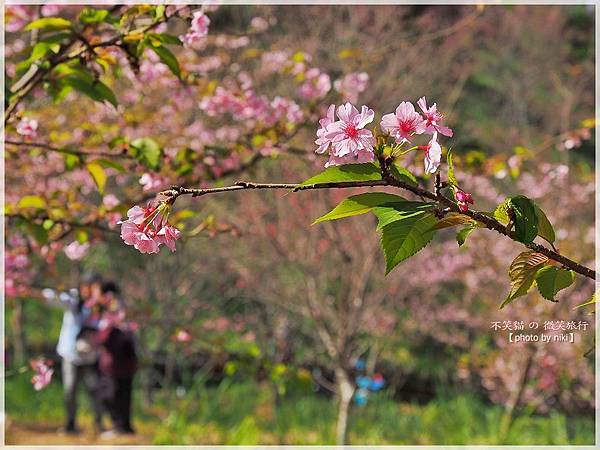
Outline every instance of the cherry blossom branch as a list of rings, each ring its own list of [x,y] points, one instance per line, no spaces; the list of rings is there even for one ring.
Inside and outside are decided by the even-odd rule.
[[[179,196],[188,195],[195,197],[218,193],[255,189],[284,189],[294,192],[306,190],[385,186],[393,186],[411,192],[420,197],[432,200],[446,207],[442,214],[453,212],[465,215],[484,225],[488,229],[493,230],[519,243],[513,233],[503,224],[496,219],[482,212],[474,210],[461,211],[457,203],[446,197],[437,189],[437,193],[395,179],[388,170],[386,160],[381,159],[383,180],[359,181],[346,181],[310,184],[306,185],[285,183],[259,183],[239,181],[233,185],[213,188],[197,189],[178,186],[173,186],[169,189],[160,193],[171,205]],[[591,279],[596,280],[595,271],[572,260],[554,250],[536,243],[521,243],[530,249],[542,254],[579,274]],[[439,187],[444,186],[440,179]]]
[[[97,151],[84,152],[82,151],[73,150],[63,147],[56,147],[46,143],[40,142],[18,141],[9,139],[5,139],[4,143],[6,144],[18,146],[25,146],[42,148],[49,151],[65,154],[70,154],[83,157],[90,156],[97,156],[111,158],[119,158],[136,159],[131,155],[127,153],[125,149],[122,153],[116,153]]]
[[[85,27],[82,33],[74,33],[72,38],[67,43],[63,44],[57,54],[49,59],[50,63],[48,67],[42,70],[38,65],[31,65],[35,68],[33,72],[27,72],[23,78],[30,77],[29,79],[19,80],[14,86],[18,86],[10,102],[6,107],[4,114],[4,124],[6,125],[15,112],[17,107],[24,98],[50,74],[57,65],[79,58],[88,52],[95,53],[96,48],[116,46],[122,45],[123,40],[127,35],[127,33],[123,33],[105,41],[91,45],[83,36],[83,32],[89,27]],[[166,22],[170,19],[178,14],[185,6],[176,10],[170,15],[165,14],[159,19],[138,31],[139,33],[144,34],[152,30],[162,23]],[[67,54],[65,54],[73,45],[81,41],[83,45],[83,49],[77,49]]]

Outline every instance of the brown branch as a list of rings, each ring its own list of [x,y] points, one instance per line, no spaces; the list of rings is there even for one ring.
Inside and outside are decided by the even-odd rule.
[[[487,228],[495,231],[515,241],[519,242],[508,228],[496,219],[479,211],[469,210],[464,212],[460,210],[457,203],[439,193],[435,193],[423,188],[400,181],[394,178],[387,168],[387,161],[380,159],[383,179],[368,181],[347,181],[311,184],[307,185],[284,183],[257,183],[240,181],[230,186],[201,189],[195,189],[178,186],[172,186],[170,190],[159,193],[166,197],[168,201],[172,203],[181,195],[190,195],[194,197],[217,193],[253,189],[284,189],[293,192],[304,190],[329,189],[361,187],[392,186],[409,191],[418,196],[438,202],[443,205],[447,206],[446,212],[454,212],[465,215],[481,223]],[[540,253],[581,275],[594,280],[596,279],[595,271],[574,261],[559,253],[542,245],[533,243],[521,243],[528,248]]]
[[[18,146],[25,146],[41,148],[50,151],[66,154],[70,154],[83,157],[90,156],[96,156],[110,158],[119,158],[136,159],[129,154],[124,152],[120,153],[114,153],[98,151],[82,152],[84,151],[73,150],[63,147],[56,147],[46,143],[40,142],[16,141],[9,139],[5,139],[4,143],[6,144]]]

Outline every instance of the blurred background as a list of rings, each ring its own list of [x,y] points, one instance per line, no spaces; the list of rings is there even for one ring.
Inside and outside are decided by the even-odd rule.
[[[461,249],[450,232],[439,233],[431,245],[386,276],[374,218],[365,216],[314,226],[310,224],[349,192],[304,192],[287,195],[267,191],[178,200],[175,214],[187,224],[176,254],[141,255],[112,232],[89,232],[95,239],[84,256],[71,258],[66,250],[30,260],[28,284],[61,289],[76,287],[83,272],[92,268],[120,285],[129,319],[140,325],[136,332],[140,368],[135,378],[133,420],[138,433],[117,443],[190,444],[335,444],[340,412],[336,394],[342,379],[354,390],[346,424],[349,444],[593,444],[594,436],[593,314],[577,305],[592,297],[593,283],[580,279],[561,294],[559,304],[546,301],[535,292],[499,310],[509,288],[508,265],[523,247],[483,229],[472,234]],[[556,227],[560,252],[584,264],[594,266],[594,8],[589,6],[222,6],[210,13],[212,33],[226,32],[232,45],[177,53],[185,68],[205,71],[218,81],[239,75],[240,65],[252,73],[257,91],[294,97],[297,88],[268,65],[279,53],[319,68],[335,79],[352,72],[367,72],[369,84],[358,100],[380,113],[392,111],[402,99],[415,101],[422,95],[437,103],[455,134],[444,143],[453,149],[462,186],[474,195],[477,209],[490,211],[507,196],[519,192],[536,200]],[[32,357],[54,358],[63,313],[33,296],[21,295],[6,298],[6,443],[97,443],[88,406],[82,398],[82,435],[71,437],[55,433],[64,420],[59,370],[50,386],[37,393],[30,384],[31,373],[20,370]],[[171,83],[159,84],[142,68],[147,77],[132,95],[130,84],[115,82],[114,91],[126,101],[125,113],[118,119],[93,102],[76,97],[58,105],[35,97],[27,107],[54,140],[78,138],[87,149],[107,142],[124,129],[131,135],[151,134],[162,146],[195,145],[209,125],[228,126],[220,117],[207,118],[197,106],[204,93],[194,87],[183,94],[195,100],[188,109],[164,109],[174,101]],[[240,174],[221,177],[225,184],[238,180],[298,182],[318,172],[325,161],[313,154],[316,122],[295,134],[287,152],[275,152]],[[494,330],[492,323],[544,321],[588,321],[591,326],[576,333],[575,343],[508,344],[508,330]],[[25,190],[22,160],[7,156],[7,199]],[[19,31],[7,35],[7,78],[21,56]],[[125,202],[130,192],[144,188],[136,181],[110,184],[110,191]],[[181,35],[186,26],[173,23],[172,34]],[[339,352],[353,364],[339,368]],[[251,22],[264,31],[245,34]]]

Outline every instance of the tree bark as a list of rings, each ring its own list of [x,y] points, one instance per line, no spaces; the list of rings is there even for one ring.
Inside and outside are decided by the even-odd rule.
[[[336,445],[347,445],[348,416],[349,416],[350,405],[354,392],[354,386],[350,381],[347,372],[341,368],[335,369],[338,400],[338,411],[336,429]]]
[[[15,301],[15,306],[12,318],[12,328],[14,335],[14,367],[19,368],[26,364],[27,360],[27,342],[24,323],[25,318],[24,315],[24,301],[18,297]]]

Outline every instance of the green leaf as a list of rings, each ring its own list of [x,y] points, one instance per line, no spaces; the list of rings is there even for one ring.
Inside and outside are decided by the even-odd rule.
[[[81,244],[82,244],[86,243],[89,239],[89,235],[88,234],[85,230],[81,228],[77,228],[75,232],[75,237],[77,241]]]
[[[538,219],[536,213],[534,202],[525,196],[520,195],[511,198],[511,205],[515,214],[515,232],[517,240],[524,243],[532,243],[538,233]]]
[[[126,171],[124,167],[120,164],[114,161],[113,161],[106,159],[97,159],[92,162],[99,163],[102,167],[107,168],[111,168],[116,170],[119,172],[123,173]]]
[[[532,286],[538,270],[549,260],[545,255],[531,251],[520,253],[513,261],[509,269],[509,276],[511,280],[511,289],[508,296],[501,305],[501,309],[510,303],[515,299],[528,293]]]
[[[109,14],[109,11],[104,9],[97,9],[86,7],[81,12],[79,16],[79,20],[81,24],[87,25],[97,23],[103,23]]]
[[[453,155],[451,149],[448,149],[446,159],[447,157],[447,164],[448,166],[447,173],[448,182],[455,186],[459,186],[454,173],[453,160]]]
[[[354,181],[370,181],[381,180],[382,178],[379,166],[373,163],[366,163],[362,164],[350,164],[339,166],[333,166],[326,169],[322,172],[306,180],[299,185],[301,186],[333,182]]]
[[[61,80],[65,85],[70,86],[96,101],[102,102],[106,100],[116,107],[118,103],[114,93],[111,89],[99,80],[90,80],[86,77],[76,76],[68,76]]]
[[[434,203],[428,203],[412,201],[402,201],[400,202],[390,203],[373,208],[373,212],[378,219],[378,223],[377,230],[380,230],[387,225],[393,222],[418,215],[422,213],[430,211],[434,207]],[[433,229],[428,231],[434,231]]]
[[[74,155],[69,153],[65,153],[64,156],[65,171],[70,171],[72,170],[80,164],[83,163],[81,159],[78,155]]]
[[[48,241],[48,232],[42,225],[27,221],[26,227],[29,232],[40,245],[45,245]]]
[[[98,189],[101,194],[103,193],[107,178],[102,166],[102,165],[95,161],[87,164],[86,166],[88,171],[92,177]]]
[[[419,212],[401,219],[393,221],[382,227],[382,232],[381,243],[386,261],[386,275],[401,262],[417,253],[429,243],[435,234],[431,229],[436,222],[435,216],[427,212],[419,211]]]
[[[41,59],[45,56],[50,52],[57,54],[60,49],[60,43],[51,43],[43,41],[39,42],[33,47],[32,52],[29,58],[29,61],[33,62]]]
[[[182,46],[183,44],[181,40],[177,37],[169,34],[163,33],[149,33],[148,36],[150,39],[155,40],[163,44],[171,45],[175,45]]]
[[[130,148],[135,158],[150,169],[157,170],[159,167],[162,154],[162,150],[157,142],[150,138],[139,138],[130,143]]]
[[[148,47],[156,53],[159,57],[162,63],[163,63],[170,69],[173,74],[179,78],[181,78],[181,72],[179,64],[176,58],[172,52],[168,49],[159,44],[158,46],[148,45]]]
[[[371,211],[373,207],[382,205],[386,203],[404,201],[402,197],[396,195],[380,192],[369,192],[348,197],[340,203],[332,210],[328,213],[320,217],[313,222],[313,225],[322,222],[330,220],[334,220],[347,217],[364,214]]]
[[[534,203],[535,212],[538,222],[538,235],[550,243],[553,244],[556,238],[555,236],[555,232],[552,225],[543,211]]]
[[[59,29],[67,29],[72,27],[72,23],[68,20],[63,18],[57,17],[47,17],[35,20],[28,24],[24,29],[26,31],[37,29],[58,30]]]
[[[506,198],[502,203],[497,206],[493,213],[493,217],[494,217],[499,221],[505,225],[510,221],[510,217],[508,211],[511,205],[511,198]]]
[[[400,165],[395,161],[390,167],[390,171],[393,176],[399,181],[401,181],[413,186],[416,186],[418,183],[416,177],[408,170]]]
[[[465,244],[466,239],[471,232],[476,228],[473,227],[467,227],[460,230],[457,234],[456,239],[459,246],[460,247]]]
[[[575,273],[571,270],[567,270],[555,267],[556,266],[544,266],[536,273],[536,281],[538,290],[543,297],[548,300],[553,301],[555,296],[559,291],[568,287],[575,281]]]
[[[33,208],[36,209],[46,209],[46,202],[44,198],[38,195],[27,195],[22,197],[17,204],[17,207],[21,209]]]

